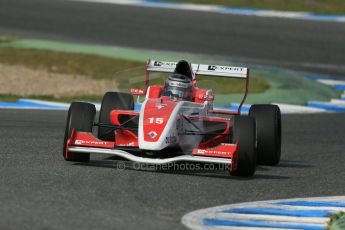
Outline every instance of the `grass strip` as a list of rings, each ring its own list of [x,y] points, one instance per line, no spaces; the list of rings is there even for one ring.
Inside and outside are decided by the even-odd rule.
[[[62,73],[80,75],[88,76],[97,79],[109,79],[114,77],[114,73],[135,68],[142,68],[143,71],[144,64],[140,62],[126,60],[122,59],[102,57],[101,56],[62,52],[57,52],[41,50],[27,49],[21,49],[6,47],[0,47],[0,63],[11,65],[21,65],[36,70],[46,70],[53,73]]]
[[[309,101],[328,101],[332,98],[338,98],[341,93],[336,91],[330,86],[325,85],[307,78],[310,74],[303,73],[276,68],[266,68],[253,66],[251,69],[250,91],[246,103],[272,103],[270,102],[304,105]],[[111,47],[107,46],[73,43],[55,41],[22,39],[16,39],[1,43],[0,47],[9,47],[21,49],[25,49],[46,50],[73,53],[80,53],[112,58],[124,59],[141,63],[150,58],[158,60],[179,61],[177,60],[186,59],[195,63],[205,63],[222,65],[247,66],[248,64],[243,64],[233,63],[223,58],[219,58],[193,55],[188,53],[171,53],[148,50],[141,50],[122,47]],[[141,88],[144,71],[140,68],[134,71],[129,71],[131,74],[119,73],[115,75],[120,79],[127,75],[132,75],[127,79],[117,86],[126,92],[130,84],[135,84]],[[222,94],[215,90],[216,95],[216,99],[215,103],[220,106],[228,106],[232,102],[238,102],[243,98],[243,93],[229,93],[228,91]],[[268,85],[268,89],[261,93],[254,93],[252,89],[256,87],[255,78],[264,80],[266,86]],[[231,80],[229,83],[224,85],[225,90],[230,90],[235,86]],[[215,82],[221,78],[214,78]],[[133,74],[137,70],[137,75]],[[152,76],[153,79],[158,76]],[[156,81],[160,83],[158,78]]]
[[[144,72],[145,66],[143,62],[129,60],[117,58],[105,57],[97,55],[88,54],[74,53],[52,51],[32,49],[25,49],[0,46],[0,63],[10,65],[19,65],[36,70],[45,70],[49,72],[84,76],[98,80],[101,79],[111,79],[115,78],[120,89],[127,92],[131,88],[143,88]],[[210,77],[200,77],[199,87],[204,88],[212,88],[217,93],[227,94],[243,92],[244,85],[244,81],[238,80],[233,80]],[[78,99],[89,100],[100,100],[102,95],[97,96],[83,95],[78,95],[78,97],[66,97],[63,95],[56,96],[48,95],[41,95],[39,94],[30,96],[30,98],[68,102]],[[254,93],[260,93],[266,91],[270,87],[268,81],[258,76],[253,76],[251,80],[250,91]],[[163,84],[167,74],[151,73],[151,84]],[[18,98],[18,96],[5,94],[0,92],[0,100],[12,101]]]

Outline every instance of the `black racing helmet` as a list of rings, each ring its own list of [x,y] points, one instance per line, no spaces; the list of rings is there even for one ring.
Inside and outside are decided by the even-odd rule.
[[[186,75],[174,73],[174,74],[167,78],[165,82],[164,91],[164,95],[166,96],[170,96],[175,97],[181,99],[187,99],[187,100],[191,98],[192,90],[192,83],[189,77],[186,76]]]

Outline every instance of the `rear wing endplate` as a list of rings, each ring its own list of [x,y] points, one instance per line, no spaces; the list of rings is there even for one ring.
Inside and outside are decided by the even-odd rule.
[[[195,75],[206,75],[222,77],[237,78],[247,78],[247,77],[249,73],[249,69],[244,67],[239,67],[225,66],[215,65],[195,64],[191,64],[192,70]],[[169,62],[161,61],[149,60],[147,66],[147,71],[152,72],[160,72],[173,73],[176,67],[177,63],[178,62]]]

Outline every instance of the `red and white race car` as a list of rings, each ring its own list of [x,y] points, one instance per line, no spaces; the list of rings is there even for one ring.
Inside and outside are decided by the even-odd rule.
[[[69,108],[63,147],[63,156],[65,160],[82,162],[89,161],[91,154],[95,153],[112,155],[121,157],[131,161],[147,164],[162,165],[174,162],[194,162],[224,164],[229,166],[231,175],[242,176],[253,176],[257,164],[276,165],[280,162],[281,140],[281,116],[279,107],[275,105],[265,104],[252,105],[248,115],[241,115],[241,108],[247,95],[249,80],[249,68],[213,65],[191,64],[184,60],[177,63],[149,60],[146,64],[145,85],[144,89],[131,89],[131,94],[116,92],[107,92],[103,98],[98,121],[95,121],[96,110],[93,104],[82,102],[73,102]],[[211,89],[201,89],[196,86],[196,77],[201,75],[242,79],[246,81],[243,99],[237,111],[217,110],[213,108],[214,95]],[[166,80],[164,85],[149,85],[149,76],[151,72],[172,73]],[[140,111],[135,111],[133,95],[145,96]],[[98,126],[97,137],[92,134]]]

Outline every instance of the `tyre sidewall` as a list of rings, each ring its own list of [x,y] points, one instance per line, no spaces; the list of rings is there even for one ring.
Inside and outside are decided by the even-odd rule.
[[[238,158],[237,166],[237,170],[232,175],[249,177],[254,175],[256,168],[257,160],[256,147],[255,149],[256,135],[255,121],[252,117],[246,116],[235,116],[234,120],[233,135],[233,142],[238,144],[237,149],[237,160]]]
[[[89,154],[68,153],[66,157],[66,147],[67,141],[70,137],[72,130],[75,129],[75,131],[84,132],[92,132],[94,119],[95,118],[96,110],[94,105],[89,103],[79,102],[73,102],[70,107],[68,113],[66,125],[64,138],[63,155],[65,160],[72,161],[87,161],[91,158]]]
[[[99,117],[99,123],[102,124],[111,124],[110,119],[110,114],[112,110],[134,110],[134,102],[133,97],[131,94],[118,92],[108,92],[103,96]],[[113,131],[113,128],[105,127],[99,127],[98,130],[98,138],[105,141],[114,141],[115,139],[115,135]]]
[[[256,121],[257,133],[257,140],[258,162],[259,164],[268,165],[276,165],[279,163],[281,155],[281,115],[279,107],[275,105],[264,104],[262,105],[252,105],[249,112],[249,116],[253,117]]]

